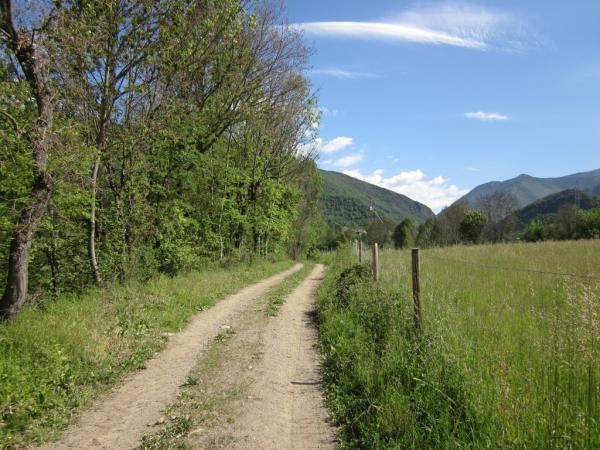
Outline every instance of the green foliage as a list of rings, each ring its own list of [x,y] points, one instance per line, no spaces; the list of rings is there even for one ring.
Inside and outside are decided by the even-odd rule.
[[[576,223],[574,232],[577,239],[596,239],[600,238],[600,207],[586,211],[577,211],[576,216]]]
[[[487,222],[487,217],[484,212],[471,210],[466,213],[464,218],[460,221],[460,234],[463,241],[473,243],[475,244],[480,243],[482,238],[484,229]]]
[[[553,238],[556,235],[555,228],[552,224],[536,220],[532,220],[529,224],[523,236],[523,240],[530,242],[537,242],[549,240]]]
[[[366,232],[365,241],[368,245],[372,245],[378,243],[380,247],[385,246],[390,240],[392,232],[394,228],[392,222],[388,220],[381,221],[379,220],[375,220],[368,223],[366,227]]]
[[[202,267],[212,261],[252,260],[255,256],[277,258],[288,252],[291,256],[315,255],[326,231],[317,209],[322,183],[312,156],[299,151],[316,120],[317,105],[306,79],[301,76],[308,52],[297,33],[284,27],[275,27],[279,13],[266,7],[255,11],[240,0],[206,1],[194,4],[184,1],[95,1],[66,3],[60,14],[61,33],[37,36],[38,44],[49,56],[53,79],[62,81],[51,86],[56,98],[53,136],[49,164],[54,182],[53,197],[34,238],[30,259],[29,292],[39,301],[61,292],[80,292],[93,282],[88,246],[92,203],[95,207],[95,249],[101,275],[106,282],[150,279],[157,271],[172,276]],[[0,111],[0,121],[0,280],[7,274],[8,252],[16,219],[29,198],[33,180],[30,137],[37,114],[28,84],[21,74],[8,74],[4,64],[0,69]],[[93,192],[92,167],[99,160],[97,190]],[[1,46],[1,61],[9,60],[9,49]],[[15,118],[18,129],[7,117]]]
[[[432,247],[435,243],[433,234],[435,225],[436,222],[434,218],[431,218],[426,220],[423,224],[419,225],[415,242],[417,247],[423,248],[427,248]]]
[[[328,392],[328,401],[334,419],[341,427],[343,448],[447,448],[459,443],[474,444],[477,440],[477,424],[472,410],[466,400],[465,386],[461,381],[459,368],[453,360],[442,353],[438,341],[430,335],[416,336],[413,331],[409,303],[404,293],[383,290],[369,281],[368,266],[356,266],[344,270],[337,260],[336,266],[319,290],[318,301],[321,326],[321,346],[326,358],[324,366]]]
[[[585,211],[572,206],[570,207],[563,207],[555,218],[546,217],[546,220],[538,219],[534,219],[529,223],[522,236],[523,240],[531,242],[536,242],[549,240],[596,239],[600,238],[600,208],[596,208]]]
[[[415,238],[415,233],[416,231],[414,222],[409,218],[407,218],[397,225],[392,236],[394,244],[394,248],[407,248],[413,245]]]
[[[370,281],[372,277],[370,265],[366,264],[356,264],[342,271],[337,278],[335,283],[336,295],[333,301],[335,302],[338,307],[342,308],[349,305],[353,296],[353,294],[361,285]]]

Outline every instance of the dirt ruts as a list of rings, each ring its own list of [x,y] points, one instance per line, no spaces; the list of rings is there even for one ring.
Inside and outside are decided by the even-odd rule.
[[[250,303],[268,292],[267,291],[303,266],[299,264],[290,269],[247,287],[219,302],[213,307],[196,315],[185,329],[171,338],[162,352],[156,357],[148,362],[145,370],[138,371],[126,377],[124,381],[110,393],[98,399],[92,407],[83,413],[78,423],[71,426],[56,443],[42,445],[41,449],[131,449],[136,447],[143,435],[147,433],[149,426],[160,420],[162,411],[170,404],[175,401],[181,385],[186,381],[187,374],[196,364],[202,352],[216,335],[221,331],[221,326],[232,319]]]
[[[317,348],[317,332],[314,322],[314,301],[316,288],[324,276],[325,268],[318,264],[308,277],[301,283],[286,300],[278,316],[268,324],[264,337],[263,357],[244,409],[232,428],[233,442],[228,448],[243,449],[334,449],[336,441],[334,429],[328,421],[328,412],[324,403],[320,374],[321,358]]]

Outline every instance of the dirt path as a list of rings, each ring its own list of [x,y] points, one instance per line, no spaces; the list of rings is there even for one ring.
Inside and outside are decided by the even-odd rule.
[[[245,288],[218,303],[213,307],[196,315],[185,329],[171,338],[166,347],[158,356],[147,363],[146,369],[130,375],[111,393],[99,399],[91,409],[83,413],[79,422],[68,429],[58,442],[42,446],[41,449],[131,449],[136,447],[141,439],[148,431],[148,426],[158,422],[164,409],[176,400],[180,387],[184,384],[191,369],[196,366],[200,353],[207,347],[209,342],[222,330],[222,326],[234,318],[256,299],[262,297],[271,288],[302,267],[299,263],[295,267]]]
[[[190,383],[182,389],[180,397],[165,413],[165,423],[155,427],[145,438],[142,448],[149,449],[187,448],[209,450],[236,449],[332,449],[336,445],[335,431],[329,424],[320,382],[320,369],[321,359],[317,350],[317,332],[313,322],[315,289],[323,277],[324,269],[321,265],[315,267],[287,298],[276,317],[268,317],[265,313],[268,299],[259,299],[248,306],[213,343],[190,373]]]
[[[325,407],[319,374],[321,358],[316,347],[317,333],[314,323],[314,294],[317,286],[324,276],[324,266],[318,265],[287,299],[278,316],[269,323],[264,336],[264,354],[256,375],[256,381],[250,389],[249,400],[243,413],[236,421],[232,428],[233,442],[229,448],[244,449],[326,449],[335,448],[335,434],[328,422],[328,413]]]

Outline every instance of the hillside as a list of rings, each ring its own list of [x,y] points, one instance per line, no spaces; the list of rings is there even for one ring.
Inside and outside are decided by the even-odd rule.
[[[476,200],[481,197],[497,192],[515,195],[522,207],[526,206],[546,196],[570,189],[577,189],[597,194],[600,193],[600,169],[594,171],[579,173],[557,178],[538,178],[523,174],[515,178],[501,182],[497,181],[486,183],[475,188],[458,200],[468,203],[471,207],[475,206]]]
[[[600,197],[592,195],[584,191],[576,189],[570,189],[549,195],[530,204],[518,211],[517,215],[521,223],[525,224],[534,219],[557,214],[561,207],[568,205],[574,205],[581,209],[586,210],[600,207]]]
[[[320,172],[324,180],[324,185],[321,204],[323,214],[328,223],[337,227],[353,227],[358,225],[363,226],[377,218],[374,213],[370,211],[370,206],[374,207],[378,214],[384,219],[388,219],[396,223],[408,217],[419,223],[434,215],[430,208],[405,196],[383,188],[364,182],[341,173],[321,170]]]

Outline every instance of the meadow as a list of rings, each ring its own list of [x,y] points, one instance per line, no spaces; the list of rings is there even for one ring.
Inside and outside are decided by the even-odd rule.
[[[410,251],[383,250],[380,255],[381,279],[372,283],[368,265],[356,266],[356,257],[349,248],[329,257],[332,269],[319,294],[322,348],[326,356],[325,371],[329,402],[335,419],[342,427],[343,447],[353,448],[600,448],[600,240],[555,243],[464,246],[421,251],[422,331],[418,333],[413,329]]]

